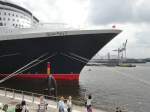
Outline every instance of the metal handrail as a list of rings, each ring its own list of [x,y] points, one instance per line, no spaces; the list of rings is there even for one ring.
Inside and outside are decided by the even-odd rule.
[[[16,95],[16,94],[20,94],[22,95],[18,97],[22,98],[22,100],[23,100],[27,99],[25,97],[25,95],[29,95],[31,98],[32,103],[36,102],[35,101],[35,97],[42,96],[44,96],[46,100],[48,99],[54,101],[54,99],[56,104],[59,100],[59,97],[56,97],[42,94],[33,92],[26,91],[15,89],[4,87],[0,87],[0,90],[3,90],[4,92],[4,96],[7,97],[8,91],[12,93],[12,98],[15,99]],[[80,107],[85,106],[85,101],[83,100],[72,100],[72,103],[75,105],[82,106]],[[112,110],[115,111],[115,107],[111,107],[109,108],[112,112]],[[124,105],[122,106],[115,106],[117,107],[121,107],[119,108],[126,107],[125,105]],[[98,108],[100,108],[95,105],[91,105],[94,107]],[[102,105],[99,107],[104,109]],[[126,110],[122,112],[128,112]],[[67,101],[67,99],[63,99],[66,101]]]
[[[21,96],[23,100],[24,96],[25,95],[29,95],[33,98],[31,99],[35,99],[32,97],[39,96],[44,96],[46,98],[50,98],[52,101],[52,99],[56,101],[57,101],[61,98],[58,97],[46,95],[38,93],[26,91],[15,89],[4,87],[0,87],[0,90],[4,90],[5,92],[5,96],[7,96],[7,91],[14,93],[13,94],[13,98],[15,98],[15,93],[19,93],[23,95]],[[72,100],[72,102],[76,104],[77,103],[81,105],[84,105],[86,103],[84,101],[80,100],[81,101],[77,100]],[[67,99],[65,99],[63,100],[67,101]],[[34,101],[33,100],[33,102],[34,102]]]

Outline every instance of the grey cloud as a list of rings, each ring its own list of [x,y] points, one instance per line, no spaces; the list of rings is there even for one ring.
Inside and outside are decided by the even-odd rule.
[[[149,37],[150,33],[149,31],[144,31],[142,32],[138,32],[135,34],[136,38],[136,44],[140,47],[146,47],[150,48],[150,35]]]
[[[89,13],[89,19],[91,22],[92,23],[96,25],[102,24],[119,23],[128,23],[145,22],[150,22],[150,8],[147,1],[145,0],[142,4],[138,5],[136,5],[137,1],[135,0],[102,0],[92,0],[90,4]]]
[[[148,5],[150,5],[150,1],[146,0],[145,0],[142,4],[135,9],[136,14],[135,18],[136,16],[135,20],[137,20],[139,22],[150,22],[150,12],[149,14],[150,10],[150,6]]]

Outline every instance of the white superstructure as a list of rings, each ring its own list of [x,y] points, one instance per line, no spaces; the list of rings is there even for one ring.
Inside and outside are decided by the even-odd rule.
[[[33,16],[31,12],[25,9],[24,8],[12,3],[4,1],[0,1],[0,27],[5,28],[3,27],[10,28],[28,28],[35,24],[36,24],[40,21],[38,19]]]

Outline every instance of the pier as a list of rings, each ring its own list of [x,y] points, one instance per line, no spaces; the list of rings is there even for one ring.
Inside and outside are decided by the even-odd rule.
[[[47,112],[58,112],[57,106],[58,98],[45,95],[41,94],[34,93],[25,91],[17,90],[8,88],[0,87],[0,105],[4,104],[8,104],[8,111],[15,112],[15,106],[23,100],[25,100],[27,102],[27,106],[28,106],[30,112],[37,112],[39,101],[40,101],[39,97],[41,96],[45,96],[46,100],[47,104],[48,102]],[[86,108],[83,104],[85,103],[81,101],[72,101],[72,102],[77,104],[78,105],[73,104],[73,111],[71,112],[85,112],[86,110]],[[104,111],[96,109],[93,108],[93,112],[107,112],[105,111]]]

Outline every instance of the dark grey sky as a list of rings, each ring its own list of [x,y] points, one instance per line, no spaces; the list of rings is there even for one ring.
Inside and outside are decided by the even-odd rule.
[[[150,1],[146,0],[112,0],[91,0],[90,5],[90,9],[88,17],[89,17],[91,23],[98,25],[99,24],[104,24],[115,23],[149,23],[150,21],[150,16],[149,11],[150,13],[150,6],[149,8],[150,2]]]

